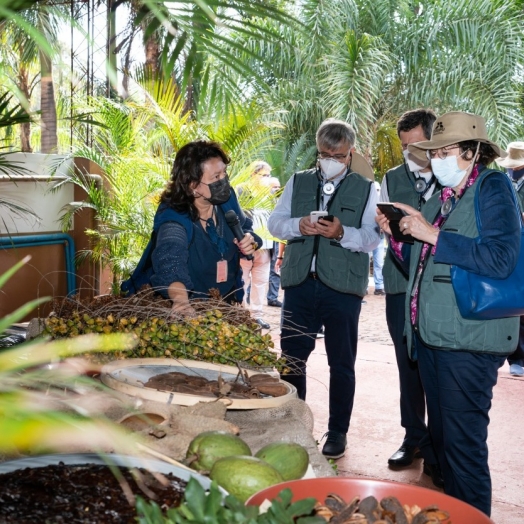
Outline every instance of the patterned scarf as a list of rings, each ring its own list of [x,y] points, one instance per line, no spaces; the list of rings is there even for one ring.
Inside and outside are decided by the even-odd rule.
[[[418,297],[421,278],[429,253],[435,255],[436,245],[432,246],[428,243],[424,243],[421,251],[411,294],[410,309],[411,324],[415,326],[418,314]],[[467,189],[472,186],[478,177],[479,173],[478,166],[475,165],[464,186],[455,198],[453,189],[448,187],[443,188],[441,192],[440,199],[443,203],[450,200],[452,205],[449,212],[445,215],[442,214],[442,207],[432,225],[439,230],[450,215],[456,204],[456,200],[459,200]]]

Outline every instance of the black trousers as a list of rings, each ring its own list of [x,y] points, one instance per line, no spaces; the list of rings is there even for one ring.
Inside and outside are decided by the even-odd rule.
[[[517,348],[514,353],[507,357],[508,362],[511,364],[517,364],[524,367],[524,318],[522,315],[520,318],[520,323],[519,342]]]
[[[418,337],[414,337],[419,361],[420,372],[426,395],[431,438],[438,457],[443,476],[445,493],[464,501],[477,508],[489,516],[491,511],[491,480],[488,462],[488,450],[487,441],[490,409],[498,370],[503,364],[506,357],[490,354],[432,349],[424,345]]]
[[[285,289],[282,316],[281,348],[284,356],[289,357],[293,373],[281,377],[296,387],[299,398],[306,400],[306,363],[315,346],[316,335],[323,324],[325,331],[325,345],[330,373],[329,396],[329,415],[328,430],[347,433],[353,406],[355,387],[355,363],[357,351],[358,331],[358,322],[361,309],[362,298],[355,295],[341,293],[328,287],[316,279],[308,278],[302,285]]]
[[[436,457],[432,449],[425,420],[425,396],[420,376],[417,362],[410,359],[404,334],[405,320],[405,309],[406,293],[399,294],[386,294],[386,318],[389,331],[394,345],[399,376],[400,394],[400,405],[401,425],[405,430],[404,443],[413,446],[418,446],[424,459],[431,463],[437,463]]]

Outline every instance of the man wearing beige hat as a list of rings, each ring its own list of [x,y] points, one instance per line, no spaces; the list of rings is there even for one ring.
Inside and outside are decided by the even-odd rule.
[[[505,168],[512,181],[518,196],[521,209],[524,212],[524,143],[523,141],[509,143],[507,149],[508,156],[505,158],[500,158],[495,161],[500,165]],[[510,366],[510,374],[514,376],[524,376],[524,317],[520,317],[520,327],[519,342],[516,351],[511,355],[507,359]]]

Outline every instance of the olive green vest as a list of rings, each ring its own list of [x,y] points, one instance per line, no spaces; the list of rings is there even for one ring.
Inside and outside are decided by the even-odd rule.
[[[521,211],[522,212],[524,212],[524,183],[519,189],[517,193],[518,198]]]
[[[413,328],[424,344],[430,347],[449,350],[465,350],[475,352],[502,354],[512,354],[518,342],[519,332],[519,317],[488,320],[467,320],[461,316],[456,303],[454,291],[451,282],[450,265],[434,263],[434,256],[430,254],[420,282],[418,300],[418,315],[417,324]],[[473,185],[464,194],[442,227],[441,231],[448,231],[473,238],[478,236],[474,206],[474,199],[476,187],[485,177],[491,174],[494,170],[485,169]],[[422,247],[422,242],[415,242],[411,251],[409,284],[407,289],[408,297],[411,291]],[[433,195],[424,207],[423,214],[428,221],[433,222],[441,205],[438,193]],[[410,356],[412,341],[412,328],[410,320],[410,299],[406,303],[406,331]]]
[[[385,176],[387,185],[389,201],[404,203],[416,208],[418,207],[419,197],[414,188],[407,175],[405,165],[403,164],[388,171]],[[389,247],[386,252],[383,269],[384,287],[387,294],[396,294],[405,293],[408,281],[408,278],[400,268]]]
[[[344,248],[335,240],[316,235],[317,236],[301,236],[288,240],[283,264],[281,268],[281,284],[283,289],[301,284],[307,279],[310,272],[313,256],[316,255],[315,271],[322,282],[329,287],[340,292],[364,296],[368,284],[369,272],[369,254],[361,252],[354,252]],[[360,228],[362,218],[369,196],[371,181],[352,171],[340,184],[328,205],[328,211],[339,219],[344,226]],[[295,175],[291,207],[291,218],[308,216],[312,210],[319,210],[320,186],[315,170],[306,170]]]

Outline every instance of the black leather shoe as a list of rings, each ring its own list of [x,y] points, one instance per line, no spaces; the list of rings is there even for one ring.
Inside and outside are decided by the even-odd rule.
[[[323,437],[327,437],[324,446],[323,445],[322,453],[326,458],[337,459],[344,455],[347,443],[347,439],[345,434],[334,431],[328,431]]]
[[[403,444],[388,460],[388,465],[395,467],[401,467],[408,466],[412,463],[418,452],[418,448],[407,444]]]
[[[268,306],[275,307],[282,307],[282,302],[278,300],[268,300]]]
[[[436,487],[440,488],[444,488],[444,482],[439,464],[431,464],[424,462],[423,469],[423,473],[431,477],[433,483]]]
[[[261,318],[258,318],[254,321],[263,329],[270,329],[271,326],[265,321]]]

